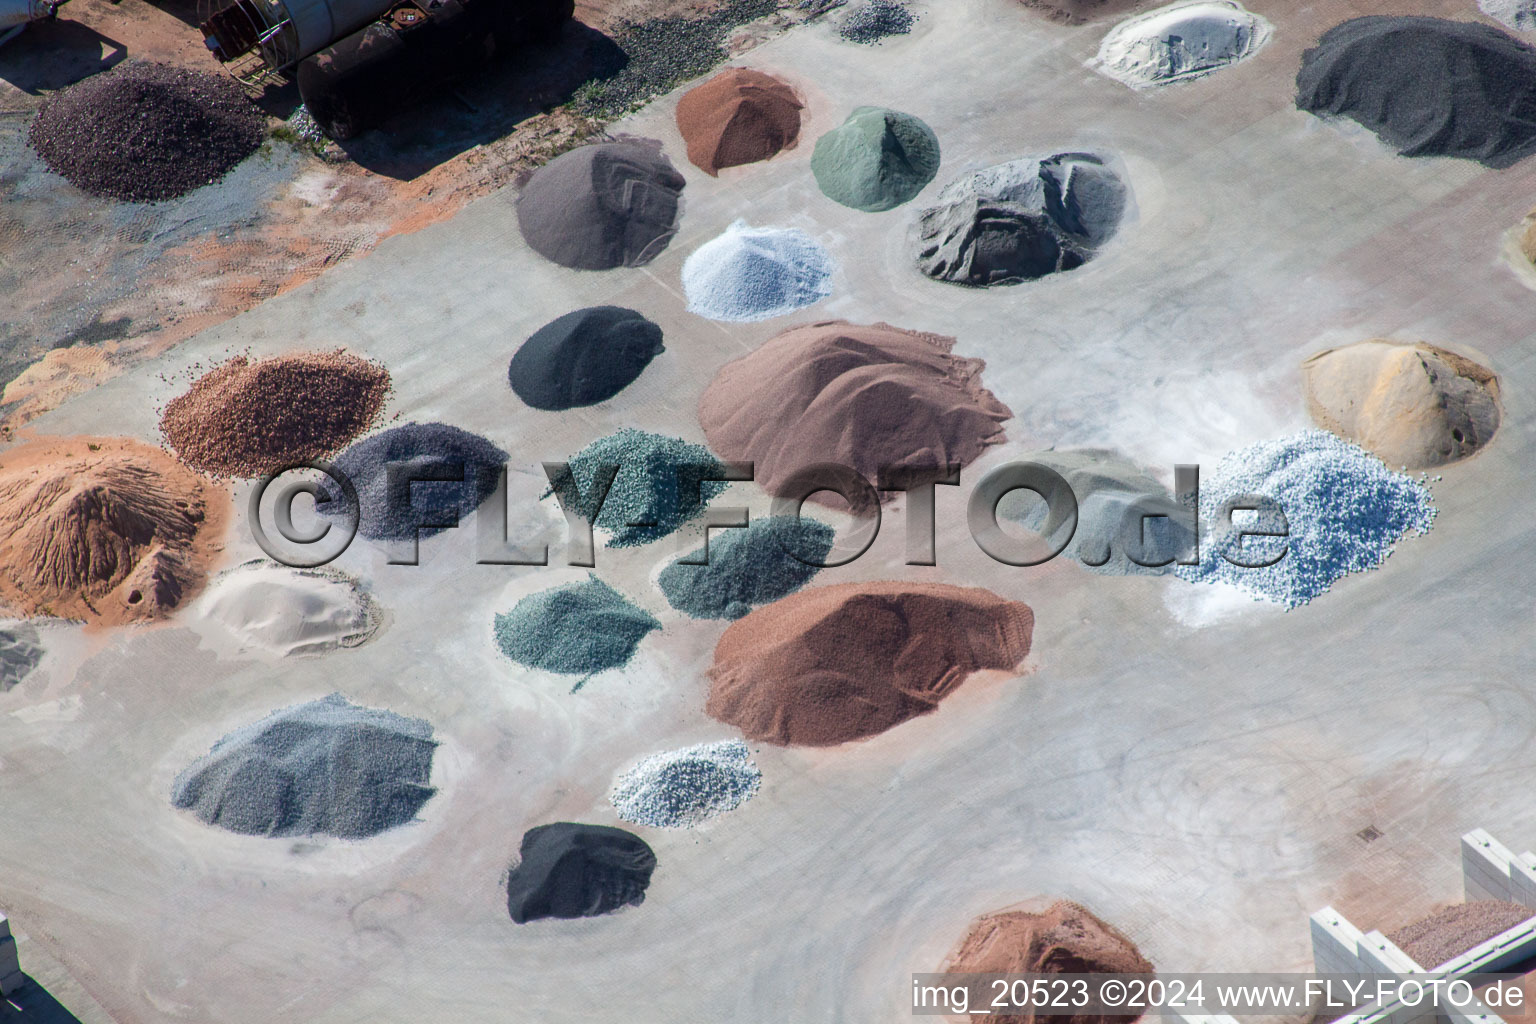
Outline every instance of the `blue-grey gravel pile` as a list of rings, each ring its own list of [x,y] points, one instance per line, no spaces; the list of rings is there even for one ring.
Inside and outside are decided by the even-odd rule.
[[[706,619],[738,619],[750,612],[753,606],[780,599],[804,586],[820,569],[835,541],[835,530],[820,522],[793,516],[772,516],[752,521],[747,528],[719,531],[708,544],[708,565],[678,559],[660,572],[658,583],[671,606],[692,617]],[[702,559],[705,549],[696,550],[684,557],[690,560]]]
[[[706,481],[701,484],[698,497],[678,493],[679,467],[719,467],[719,461],[704,446],[628,427],[590,443],[569,461],[571,473],[582,494],[592,498],[594,484],[602,465],[618,466],[618,472],[594,519],[590,509],[595,502],[589,500],[582,511],[587,519],[610,533],[608,544],[612,547],[638,546],[669,535],[704,511],[706,502],[726,488],[724,482]]]
[[[322,699],[279,710],[267,718],[229,733],[175,779],[172,805],[191,811],[204,822],[241,834],[271,836],[329,835],[350,839],[365,838],[410,821],[436,791],[428,784],[436,745],[429,722],[352,704],[337,693]]]
[[[1375,569],[1390,555],[1398,540],[1411,533],[1423,534],[1431,528],[1436,514],[1429,492],[1420,482],[1390,469],[1375,456],[1324,431],[1308,430],[1281,439],[1260,442],[1227,454],[1201,483],[1199,510],[1205,528],[1200,565],[1177,568],[1178,575],[1192,581],[1233,583],[1261,599],[1293,608],[1316,598],[1347,574]],[[1287,518],[1289,537],[1241,539],[1233,528],[1216,528],[1227,499],[1256,494],[1276,501]],[[1283,545],[1287,552],[1272,567],[1246,568],[1231,564],[1224,554],[1254,565],[1278,555]],[[1239,527],[1254,522],[1254,513],[1239,513],[1233,517]]]
[[[848,15],[839,27],[839,34],[843,39],[853,42],[867,44],[877,44],[888,37],[910,33],[916,18],[907,5],[899,0],[868,0]]]
[[[0,631],[0,694],[8,691],[23,681],[41,661],[44,652],[39,642],[39,635],[35,627],[22,623]]]
[[[741,805],[757,792],[762,777],[743,742],[736,740],[695,745],[646,757],[617,778],[610,798],[621,820],[656,827],[692,827]]]

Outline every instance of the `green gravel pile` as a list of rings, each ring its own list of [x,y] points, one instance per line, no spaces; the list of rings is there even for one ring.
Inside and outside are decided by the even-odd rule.
[[[912,115],[880,107],[858,107],[841,126],[822,136],[816,143],[811,162],[812,172],[821,191],[835,202],[865,212],[881,212],[900,206],[915,197],[936,175],[940,162],[940,146],[935,134],[923,121]]]
[[[670,604],[691,617],[705,619],[738,619],[752,610],[752,606],[775,601],[801,588],[817,573],[833,546],[835,530],[814,520],[783,516],[755,520],[747,528],[722,530],[708,544],[708,565],[691,564],[681,559],[664,568],[657,581]],[[690,560],[702,558],[702,548],[684,557]]]
[[[648,632],[661,628],[661,623],[594,576],[586,581],[557,587],[525,597],[508,612],[494,616],[494,637],[503,655],[523,665],[560,674],[586,676],[626,664]]]
[[[582,493],[590,496],[601,465],[618,465],[618,473],[595,520],[589,506],[581,510],[585,518],[611,533],[609,547],[637,546],[663,538],[703,512],[707,502],[727,487],[723,482],[707,481],[702,484],[698,501],[680,499],[677,482],[679,466],[719,466],[719,461],[706,447],[670,437],[628,428],[594,441],[570,460],[571,471]]]

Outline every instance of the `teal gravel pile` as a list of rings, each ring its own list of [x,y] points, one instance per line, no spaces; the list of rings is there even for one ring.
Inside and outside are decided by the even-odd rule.
[[[585,581],[552,588],[523,598],[510,611],[494,617],[494,639],[503,654],[517,663],[555,673],[585,677],[627,664],[644,637],[662,624],[611,587],[594,577]]]
[[[858,107],[842,125],[822,136],[816,143],[810,166],[820,191],[837,203],[865,212],[879,212],[893,209],[913,199],[935,177],[940,165],[939,139],[926,123],[913,115],[879,107]]]
[[[747,528],[722,530],[710,539],[707,565],[689,564],[703,557],[703,547],[664,568],[657,583],[673,607],[696,619],[738,619],[750,612],[753,606],[775,601],[805,586],[821,568],[834,544],[835,530],[814,520],[783,516],[755,520]]]
[[[705,481],[700,488],[699,500],[679,498],[677,483],[679,466],[719,467],[720,463],[707,448],[677,438],[626,428],[593,442],[570,460],[571,471],[582,493],[590,498],[581,512],[587,520],[609,532],[609,547],[639,546],[667,536],[703,512],[708,501],[726,488],[725,482]],[[592,485],[603,465],[619,466],[618,473],[595,519],[592,514]]]

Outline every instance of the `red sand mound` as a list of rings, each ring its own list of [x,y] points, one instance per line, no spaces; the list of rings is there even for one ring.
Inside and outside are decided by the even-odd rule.
[[[752,612],[727,629],[716,647],[706,710],[712,717],[740,728],[750,739],[781,745],[831,746],[875,735],[933,709],[972,673],[982,669],[1013,670],[1030,650],[1034,614],[1026,604],[1006,600],[986,590],[938,584],[877,582],[836,585],[803,591]]]
[[[211,555],[223,531],[228,495],[178,464],[161,450],[127,439],[77,437],[29,444],[0,453],[0,599],[21,615],[54,615],[107,624],[161,617],[201,587]]]
[[[943,969],[950,973],[1111,973],[1152,974],[1154,968],[1125,936],[1078,904],[1059,900],[1042,913],[1004,911],[977,918]],[[1132,1024],[1140,1015],[1038,1015],[1032,1014],[972,1015],[972,1021],[986,1020],[996,1024]]]
[[[762,161],[798,144],[803,103],[790,86],[762,72],[741,68],[729,68],[686,93],[680,100],[676,114],[678,126],[686,144],[689,160],[710,175],[717,175],[719,169]]]
[[[391,387],[387,370],[359,357],[339,352],[301,352],[253,362],[242,356],[233,358],[200,377],[186,393],[169,402],[163,413],[160,427],[168,443],[187,464],[209,473],[252,478],[337,452],[376,422]]]
[[[789,329],[721,369],[699,400],[699,418],[711,448],[725,460],[755,462],[756,481],[772,494],[781,494],[786,480],[796,471],[815,462],[831,462],[851,467],[874,484],[880,468],[968,464],[1005,436],[1001,425],[1013,412],[980,384],[983,361],[952,356],[953,338],[901,329],[884,323],[864,327],[843,321],[826,321]],[[839,500],[822,491],[812,499],[834,503]]]

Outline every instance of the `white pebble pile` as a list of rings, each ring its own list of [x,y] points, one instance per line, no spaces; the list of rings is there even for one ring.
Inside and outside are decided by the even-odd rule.
[[[786,314],[822,300],[831,294],[831,277],[835,268],[832,258],[820,244],[798,229],[755,228],[738,219],[719,237],[707,242],[688,257],[681,273],[689,311],[717,321],[752,322]]]
[[[1427,533],[1436,515],[1428,489],[1410,477],[1391,470],[1375,456],[1324,431],[1310,430],[1276,440],[1262,442],[1228,453],[1200,484],[1200,516],[1204,526],[1199,565],[1178,568],[1179,575],[1194,582],[1228,582],[1249,591],[1257,598],[1293,608],[1313,600],[1344,575],[1375,569],[1390,555],[1397,541],[1409,533]],[[1276,501],[1288,519],[1288,538],[1241,537],[1218,520],[1227,499],[1244,495],[1260,495]],[[1256,569],[1231,564],[1223,555],[1229,552],[1244,562],[1259,563],[1276,554],[1284,544],[1288,551],[1275,565]],[[1254,522],[1254,513],[1238,513],[1233,517],[1238,527]]]
[[[762,777],[743,742],[735,740],[709,743],[651,755],[621,774],[616,780],[610,799],[620,818],[628,822],[656,827],[691,827],[739,806],[756,793]]]
[[[1478,8],[1485,15],[1516,31],[1527,32],[1536,30],[1536,0],[1478,0]]]
[[[1204,76],[1254,55],[1268,40],[1273,30],[1268,22],[1232,0],[1202,0],[1192,3],[1177,3],[1122,21],[1105,36],[1093,66],[1101,73],[1133,88],[1144,88]]]

